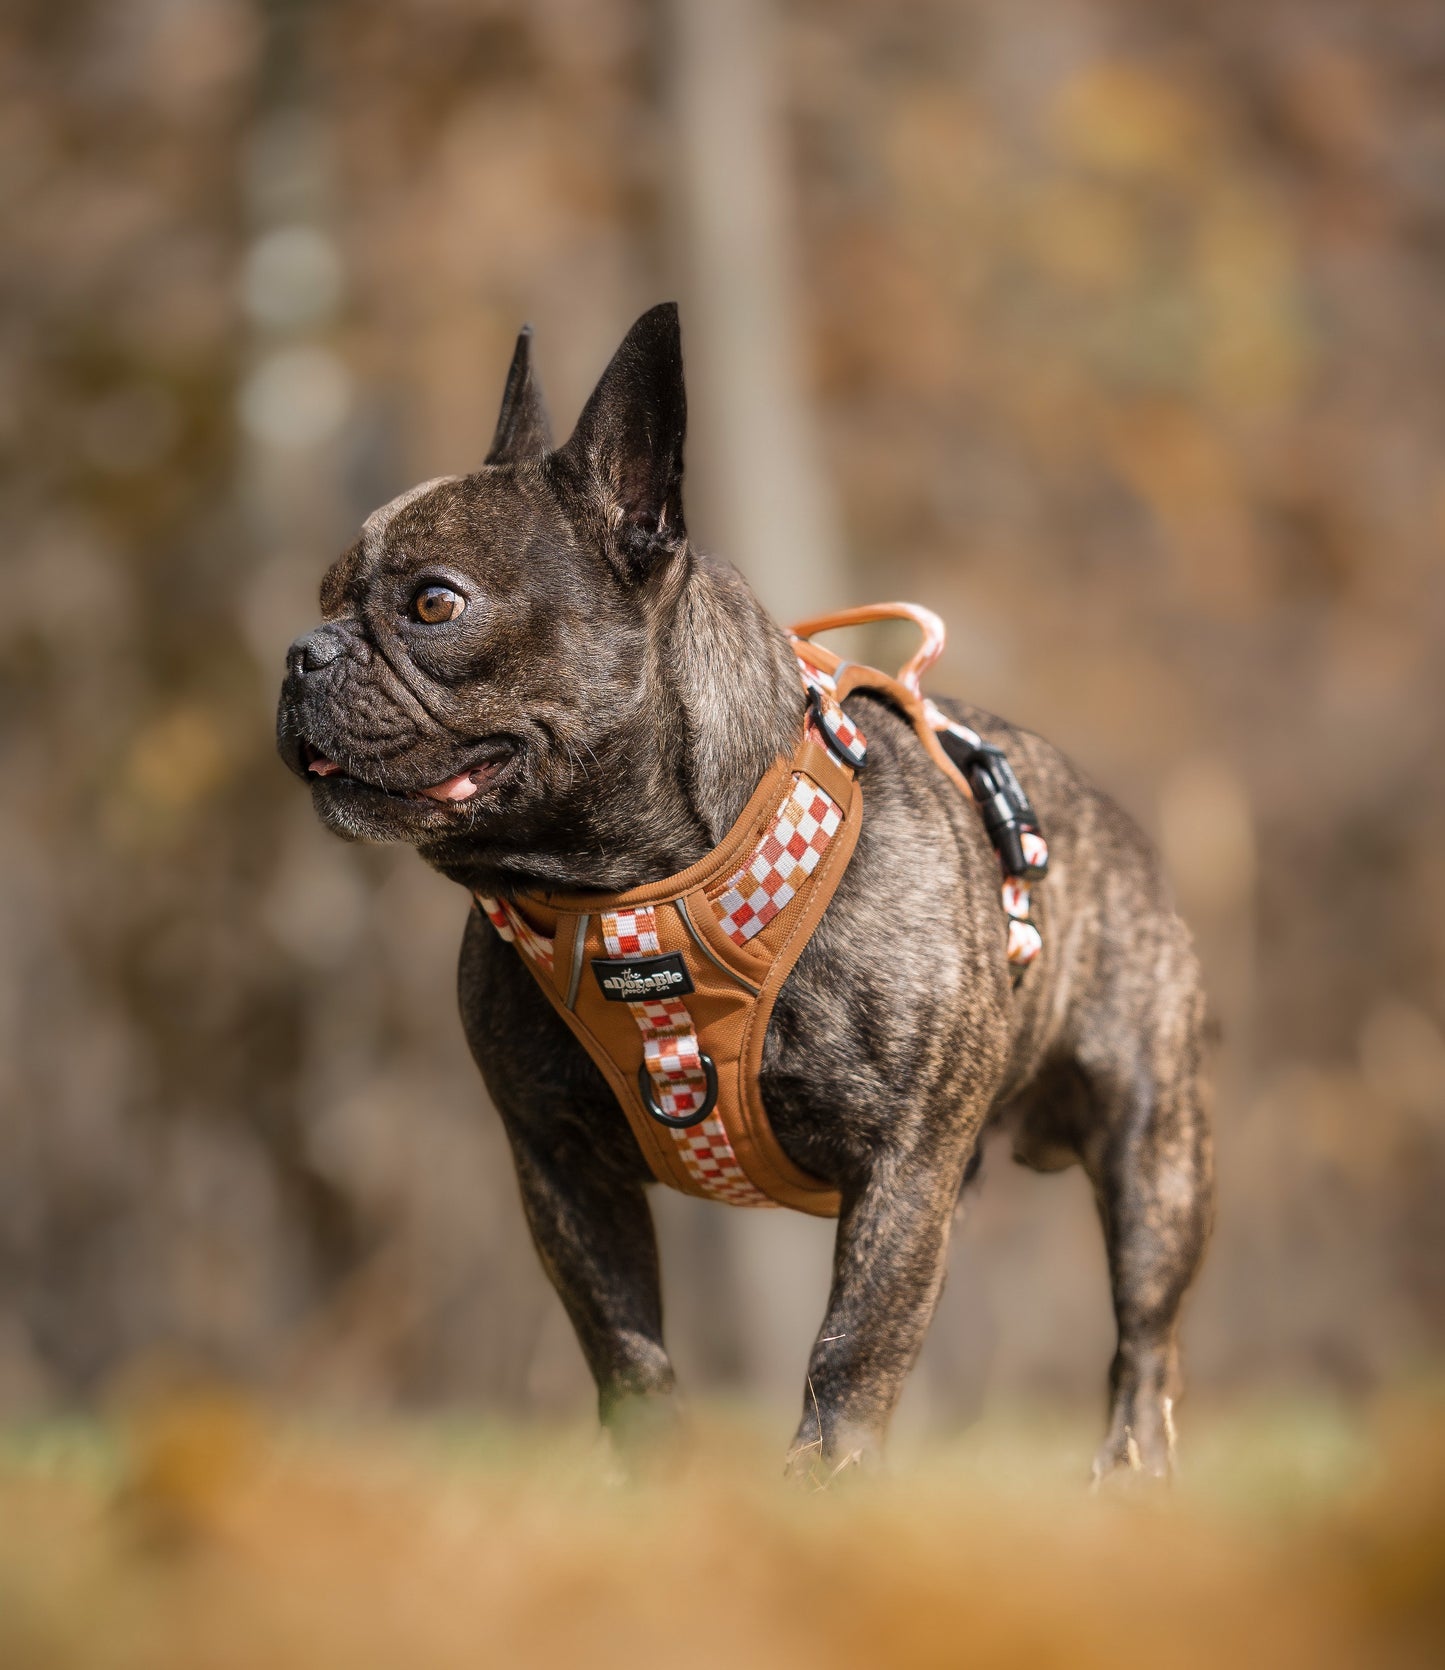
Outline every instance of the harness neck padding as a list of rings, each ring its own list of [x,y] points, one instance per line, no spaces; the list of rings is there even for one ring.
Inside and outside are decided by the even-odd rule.
[[[837,1189],[801,1171],[782,1151],[766,1115],[759,1080],[764,1040],[776,997],[832,898],[858,840],[864,806],[858,771],[866,761],[867,741],[840,704],[849,694],[864,689],[885,697],[909,719],[932,760],[965,796],[974,797],[969,777],[943,745],[946,739],[966,764],[987,745],[921,695],[920,676],[943,649],[943,625],[933,613],[910,604],[882,604],[808,621],[791,635],[809,705],[793,757],[775,762],[719,845],[681,874],[620,893],[546,894],[503,900],[479,893],[476,900],[501,936],[515,945],[529,971],[610,1084],[657,1179],[690,1194],[738,1205],[782,1205],[820,1216],[837,1216]],[[910,618],[923,629],[923,646],[896,676],[849,663],[811,642],[809,634],[885,618]],[[1017,866],[1003,881],[1007,957],[1018,975],[1039,951],[1039,935],[1028,919],[1029,893]],[[1022,839],[1037,842],[1029,876],[1041,878],[1048,851],[1031,821]]]

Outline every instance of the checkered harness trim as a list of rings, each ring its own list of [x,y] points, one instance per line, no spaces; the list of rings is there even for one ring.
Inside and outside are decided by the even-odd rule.
[[[1032,901],[1029,885],[1017,877],[1003,876],[1001,894],[1007,927],[1006,956],[1016,981],[1041,952],[1043,939],[1031,916]],[[866,738],[836,699],[837,682],[832,675],[801,656],[797,657],[804,688],[816,695],[826,730],[845,752],[866,752]],[[928,723],[936,731],[949,731],[976,747],[982,739],[969,728],[949,718],[931,699],[924,698],[923,706]],[[1025,856],[1031,864],[1047,863],[1048,846],[1041,835],[1026,832],[1020,836]],[[811,709],[808,720],[809,731],[823,743]],[[725,920],[723,928],[741,943],[745,943]],[[753,926],[746,916],[743,920],[754,934],[764,923]]]
[[[796,897],[814,871],[841,824],[843,815],[837,803],[806,774],[795,772],[792,787],[779,806],[770,825],[747,862],[709,897],[722,931],[738,945],[745,945]]]
[[[805,690],[817,699],[827,737],[821,734],[814,714],[810,706],[806,722],[808,731],[820,744],[827,746],[829,736],[857,768],[863,763],[867,749],[867,740],[861,730],[836,699],[836,680],[831,674],[809,662],[801,654],[796,656],[800,677]]]
[[[658,1106],[671,1117],[682,1117],[700,1107],[707,1092],[700,1043],[690,1011],[681,998],[662,998],[626,1004],[643,1038],[644,1060]],[[707,1196],[733,1205],[768,1206],[775,1204],[747,1178],[716,1111],[703,1121],[687,1129],[668,1127],[689,1175]],[[647,956],[660,953],[654,907],[602,913],[601,931],[609,957]],[[478,902],[497,933],[550,975],[553,964],[553,942],[536,931],[510,903],[488,895],[478,895]],[[791,802],[791,796],[757,851],[768,847]],[[828,840],[837,826],[837,809],[829,799],[834,817]]]
[[[721,928],[736,944],[745,945],[800,894],[842,824],[842,809],[810,776],[795,772],[792,784],[746,862],[709,897]],[[671,1117],[684,1117],[702,1105],[706,1092],[701,1046],[691,1013],[682,998],[655,998],[626,1004],[643,1038],[644,1061],[658,1106]],[[669,1127],[689,1175],[707,1196],[730,1204],[760,1206],[774,1203],[746,1177],[718,1114],[714,1112],[698,1124],[685,1129]],[[655,908],[645,906],[601,914],[601,932],[609,956],[621,958],[659,954]],[[550,975],[553,968],[553,940],[537,932],[510,902],[480,894],[477,901],[499,935]]]
[[[706,1082],[701,1063],[701,1047],[690,1011],[682,998],[664,998],[626,1004],[643,1037],[644,1061],[658,1107],[671,1117],[681,1117],[697,1110],[706,1098]],[[771,1206],[769,1197],[754,1186],[743,1170],[716,1110],[703,1121],[686,1129],[669,1127],[689,1176],[708,1196],[732,1205]],[[610,957],[652,956],[661,952],[653,906],[601,914],[601,932]]]
[[[811,777],[795,771],[792,784],[744,865],[707,895],[721,929],[736,945],[745,946],[799,896],[843,822],[841,808]],[[682,998],[651,998],[626,1004],[642,1036],[644,1061],[658,1107],[671,1117],[684,1117],[701,1107],[707,1094],[701,1044],[693,1017]],[[717,1111],[690,1128],[669,1127],[689,1176],[706,1196],[734,1205],[767,1206],[775,1203],[748,1180]],[[866,737],[837,701],[835,679],[799,656],[802,683],[817,697],[818,715],[810,708],[806,722],[809,734],[824,747],[830,738],[859,764],[867,749]],[[654,906],[600,913],[601,932],[609,957],[655,956],[661,949]],[[510,902],[478,893],[477,901],[499,935],[550,977],[554,966],[553,940],[537,931]],[[1030,887],[1014,876],[1003,877],[1002,900],[1008,926],[1007,956],[1017,975],[1038,956],[1043,941],[1031,919]],[[980,738],[924,698],[925,717],[935,730],[949,730],[977,746]],[[1047,847],[1041,836],[1024,832],[1020,837],[1029,863],[1047,862]]]
[[[513,944],[550,976],[554,965],[553,940],[537,932],[511,904],[489,895],[476,894],[477,901],[498,934],[505,941]]]

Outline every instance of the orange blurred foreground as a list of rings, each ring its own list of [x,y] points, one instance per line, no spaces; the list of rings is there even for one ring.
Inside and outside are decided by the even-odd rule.
[[[510,1665],[1046,1666],[1391,1665],[1439,1664],[1445,1640],[1445,1440],[1437,1403],[1381,1418],[1346,1481],[1286,1502],[1248,1484],[1301,1426],[1288,1421],[1255,1448],[1228,1440],[1236,1475],[1225,1490],[1203,1442],[1190,1480],[1162,1498],[1126,1492],[1099,1499],[973,1444],[971,1461],[957,1445],[888,1481],[812,1497],[784,1489],[750,1443],[712,1430],[682,1479],[625,1488],[609,1482],[597,1451],[571,1433],[496,1457],[395,1426],[337,1438],[270,1429],[243,1408],[204,1399],[156,1413],[135,1427],[117,1459],[84,1449],[12,1447],[0,1466],[0,1662],[9,1670],[231,1670]]]

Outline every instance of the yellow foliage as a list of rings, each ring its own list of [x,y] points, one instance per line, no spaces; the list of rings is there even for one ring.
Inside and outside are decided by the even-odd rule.
[[[1055,143],[1069,159],[1110,172],[1172,179],[1195,175],[1208,160],[1210,133],[1205,113],[1180,86],[1138,64],[1106,60],[1091,64],[1064,84],[1054,103],[1050,128]]]
[[[224,745],[215,719],[207,712],[195,706],[181,706],[150,722],[135,738],[128,757],[124,781],[131,795],[145,807],[178,813],[205,799],[225,776],[227,766]]]

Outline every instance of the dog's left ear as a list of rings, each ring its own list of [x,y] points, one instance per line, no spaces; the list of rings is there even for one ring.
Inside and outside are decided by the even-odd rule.
[[[536,457],[550,449],[552,442],[550,422],[531,363],[532,328],[527,324],[519,334],[504,391],[496,429],[484,463],[490,465],[516,462],[529,457]]]
[[[682,505],[683,450],[686,426],[686,405],[677,304],[665,302],[642,315],[630,329],[587,402],[571,437],[553,459],[580,493],[592,519],[600,518],[600,531],[612,560],[628,579],[640,579],[687,544]]]

